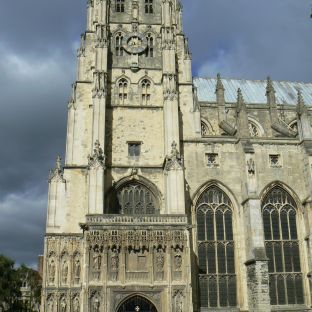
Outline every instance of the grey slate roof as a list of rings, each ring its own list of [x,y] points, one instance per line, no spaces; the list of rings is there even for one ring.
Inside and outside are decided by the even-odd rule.
[[[233,79],[222,79],[222,82],[225,89],[225,101],[228,103],[235,103],[237,100],[237,89],[241,88],[244,99],[247,104],[263,104],[267,103],[266,95],[266,88],[267,80],[255,80]],[[277,104],[282,104],[297,105],[297,90],[300,89],[305,102],[307,106],[312,106],[312,83],[277,81],[273,81],[273,85],[276,92],[276,100]],[[216,78],[194,78],[194,84],[197,89],[199,102],[216,102],[216,97],[215,92],[217,80]]]

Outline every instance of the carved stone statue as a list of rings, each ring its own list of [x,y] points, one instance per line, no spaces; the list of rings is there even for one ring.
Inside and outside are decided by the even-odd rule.
[[[60,311],[62,312],[66,312],[67,311],[67,307],[66,300],[64,297],[61,301],[60,306]]]
[[[76,284],[80,282],[81,267],[80,262],[79,260],[76,260],[74,266],[74,276],[75,282]]]
[[[158,250],[160,251],[157,251],[156,256],[156,267],[158,272],[159,272],[163,271],[164,261],[164,255],[162,250]]]
[[[92,312],[99,312],[100,310],[100,302],[99,298],[95,297],[93,300],[92,308]]]
[[[76,296],[73,302],[73,312],[80,312],[80,305],[79,300]]]
[[[55,281],[55,264],[54,260],[51,260],[49,264],[48,270],[49,276],[49,282],[53,284]]]
[[[115,248],[112,252],[111,258],[111,262],[112,270],[114,271],[118,271],[119,265],[119,259],[118,250],[116,249]]]
[[[177,254],[176,254],[174,259],[175,261],[175,267],[177,271],[180,271],[182,267],[182,257],[179,253]]]
[[[100,252],[97,246],[94,250],[93,257],[93,268],[95,271],[99,271],[101,268],[101,257]]]
[[[47,307],[47,312],[53,312],[54,308],[54,303],[53,298],[51,298],[48,300]]]
[[[63,284],[67,284],[68,278],[68,265],[67,261],[64,261],[62,267],[62,282]]]

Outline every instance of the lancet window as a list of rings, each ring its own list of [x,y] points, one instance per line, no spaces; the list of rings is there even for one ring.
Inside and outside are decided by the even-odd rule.
[[[115,38],[115,46],[116,56],[123,56],[124,52],[123,46],[122,43],[123,39],[123,35],[122,33],[118,33]]]
[[[200,306],[204,308],[216,308],[236,306],[236,280],[234,255],[233,222],[233,207],[229,198],[221,189],[216,186],[210,186],[200,197],[196,206],[197,232],[197,240],[199,267]]]
[[[155,196],[147,187],[140,183],[131,183],[127,184],[117,191],[118,209],[119,213],[124,214],[133,215],[150,214],[154,214],[158,212],[157,201]]]
[[[115,8],[116,12],[121,13],[125,12],[125,0],[115,0]]]
[[[154,13],[153,0],[145,0],[145,13],[148,14],[152,14]]]
[[[145,52],[145,56],[150,58],[154,57],[154,39],[152,35],[152,34],[148,33],[146,38],[147,40],[147,47]]]
[[[266,254],[269,259],[269,271],[270,299],[272,305],[282,305],[303,304],[304,300],[303,295],[303,284],[301,268],[298,236],[297,232],[296,217],[297,212],[296,205],[293,199],[286,191],[279,187],[275,187],[268,193],[263,202],[262,208]]]
[[[118,90],[119,104],[124,105],[122,104],[126,104],[128,97],[128,81],[124,78],[123,78],[118,81]]]
[[[144,105],[148,105],[150,104],[151,96],[151,84],[150,80],[146,79],[143,79],[141,83],[142,95],[142,104]]]

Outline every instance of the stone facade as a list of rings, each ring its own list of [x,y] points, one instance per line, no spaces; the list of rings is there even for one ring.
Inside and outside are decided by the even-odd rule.
[[[50,172],[43,275],[42,312],[172,311],[177,312],[206,311],[311,311],[311,206],[312,166],[311,98],[312,84],[288,83],[286,92],[292,101],[281,103],[279,82],[256,82],[264,97],[258,95],[252,83],[233,81],[242,88],[235,91],[235,101],[229,100],[234,90],[226,87],[231,81],[221,79],[193,80],[191,72],[191,57],[182,27],[182,7],[179,0],[87,0],[87,30],[82,36],[78,54],[77,81],[73,84],[71,100],[68,105],[68,121],[65,166],[58,157],[55,168]]]

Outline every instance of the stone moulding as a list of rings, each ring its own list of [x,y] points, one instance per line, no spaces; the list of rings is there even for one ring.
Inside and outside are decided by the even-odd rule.
[[[165,224],[169,225],[178,224],[187,224],[187,217],[184,215],[163,215],[165,216],[157,215],[142,216],[124,215],[86,215],[86,221],[89,225],[96,224],[136,224],[134,225],[142,224],[146,224],[150,225],[155,224],[163,225]]]

